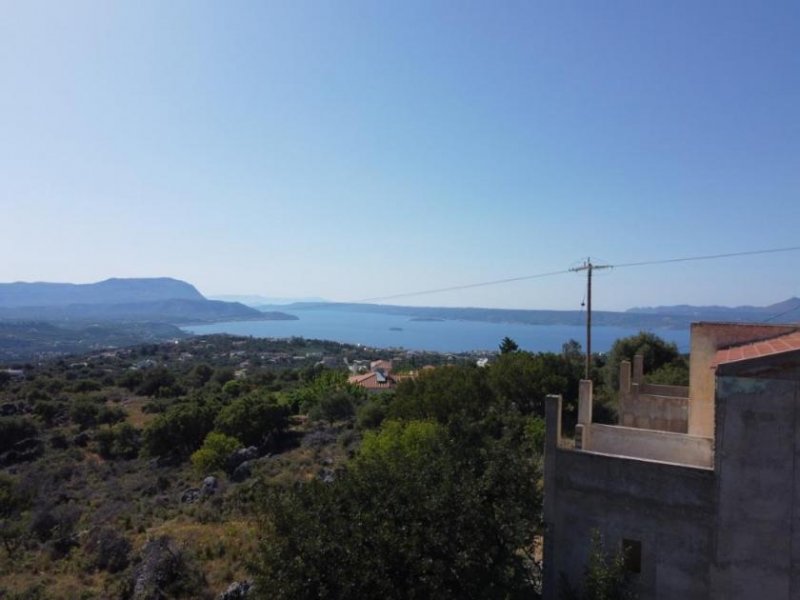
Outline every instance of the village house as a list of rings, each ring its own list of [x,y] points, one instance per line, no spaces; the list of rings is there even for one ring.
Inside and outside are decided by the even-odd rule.
[[[392,361],[388,360],[375,360],[370,363],[370,370],[368,373],[352,375],[347,379],[350,383],[364,388],[371,392],[392,389],[398,384],[398,378],[391,374],[392,365]]]
[[[701,323],[692,325],[689,387],[659,386],[645,383],[641,358],[621,364],[619,425],[604,425],[592,422],[592,382],[581,382],[578,423],[574,443],[561,436],[561,397],[548,396],[546,414],[545,486],[544,599],[558,599],[567,581],[572,587],[581,583],[593,532],[599,532],[608,551],[622,550],[634,589],[642,599],[697,599],[766,598],[773,600],[800,598],[800,511],[794,509],[800,505],[800,326]]]

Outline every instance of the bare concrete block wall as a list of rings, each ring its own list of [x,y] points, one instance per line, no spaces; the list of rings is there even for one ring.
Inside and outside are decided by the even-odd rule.
[[[713,440],[680,433],[597,424],[591,424],[589,437],[590,443],[584,445],[583,449],[623,457],[669,462],[706,468],[713,468]]]
[[[800,384],[796,381],[721,376],[717,378],[716,424],[717,438],[718,509],[714,564],[711,576],[713,598],[768,598],[772,600],[788,600],[800,597],[800,512],[796,508],[800,503]]]
[[[620,366],[619,411],[619,424],[628,427],[683,433],[688,433],[689,397],[689,387],[648,384],[643,382],[642,357],[638,354],[635,358],[633,380],[631,378],[631,363],[623,360]]]
[[[592,531],[597,528],[603,536],[607,548],[613,551],[619,548],[623,539],[641,542],[642,556],[641,573],[635,576],[635,584],[641,598],[704,600],[709,597],[709,565],[712,554],[714,482],[712,470],[677,466],[603,456],[585,452],[556,448],[546,471],[546,491],[549,508],[545,515],[547,529],[544,598],[554,600],[559,597],[562,572],[573,585],[580,583],[588,555]]]

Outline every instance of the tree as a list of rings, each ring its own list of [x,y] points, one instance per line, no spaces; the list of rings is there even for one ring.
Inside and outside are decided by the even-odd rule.
[[[514,352],[502,355],[488,369],[489,383],[497,396],[512,404],[524,414],[544,415],[544,399],[549,394],[562,394],[569,402],[577,399],[580,376],[580,367],[560,355],[549,353]]]
[[[472,438],[455,438],[448,426],[430,421],[386,422],[379,432],[366,434],[360,453],[334,483],[313,482],[297,487],[268,490],[262,503],[261,542],[256,569],[257,585],[275,598],[525,598],[534,593],[532,562],[524,550],[529,549],[541,508],[537,487],[537,464],[518,427],[509,426],[503,438],[486,437],[480,447],[471,446]]]
[[[236,438],[246,445],[259,445],[269,434],[279,434],[286,428],[288,421],[288,412],[286,408],[277,404],[275,398],[262,394],[254,393],[235,400],[229,405],[221,410],[215,421],[215,428],[221,432]]]
[[[143,432],[143,445],[147,453],[152,456],[171,456],[185,457],[201,446],[205,437],[214,427],[214,421],[219,409],[218,405],[212,402],[201,404],[197,402],[187,402],[172,406],[166,413],[160,414]]]
[[[642,354],[645,373],[651,373],[665,365],[681,360],[677,347],[674,343],[667,342],[653,333],[643,331],[636,335],[618,339],[611,348],[605,367],[604,379],[608,394],[615,394],[619,386],[619,370],[622,360],[632,360],[636,354]]]
[[[504,337],[499,346],[499,350],[501,354],[506,354],[516,352],[519,350],[519,346],[514,340],[507,336]]]

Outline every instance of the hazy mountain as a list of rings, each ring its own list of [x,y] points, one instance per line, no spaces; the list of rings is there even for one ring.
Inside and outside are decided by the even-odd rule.
[[[113,278],[95,283],[84,284],[36,282],[0,283],[0,307],[64,306],[74,304],[115,304],[137,302],[148,302],[178,299],[200,301],[207,300],[190,283],[170,278]]]
[[[714,305],[708,306],[676,305],[671,306],[637,307],[629,309],[627,313],[658,315],[668,315],[689,317],[693,320],[752,321],[759,321],[770,318],[778,318],[785,314],[788,321],[795,321],[800,320],[800,298],[794,297],[763,307],[747,305],[732,307]]]
[[[238,302],[255,308],[281,306],[296,303],[310,302],[319,303],[327,302],[327,300],[318,297],[296,298],[274,297],[269,297],[258,295],[216,295],[214,296],[209,296],[210,299],[233,302]]]
[[[11,320],[125,322],[153,322],[180,323],[273,318],[281,318],[281,315],[268,315],[239,303],[208,300],[191,284],[171,278],[151,278],[129,279],[116,278],[89,284],[51,283],[43,282],[27,283],[21,282],[0,284],[0,319]]]
[[[673,306],[634,308],[622,312],[608,311],[592,311],[593,325],[650,328],[687,328],[694,321],[763,321],[770,319],[776,322],[800,322],[800,298],[791,299],[765,307]],[[371,304],[327,303],[296,303],[283,308],[296,313],[317,309],[351,312],[403,315],[411,318],[459,320],[494,322],[521,323],[536,325],[579,325],[585,323],[586,315],[584,311],[435,307],[418,307]]]

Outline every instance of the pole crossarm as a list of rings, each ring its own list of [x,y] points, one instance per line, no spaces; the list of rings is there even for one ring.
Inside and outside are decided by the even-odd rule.
[[[596,270],[613,268],[613,265],[596,265],[592,263],[590,258],[587,258],[585,262],[580,266],[569,269],[574,272],[586,271],[587,275],[587,291],[586,295],[587,299],[586,358],[585,365],[585,372],[584,379],[590,379],[591,371],[591,324],[592,298],[591,294],[592,276],[592,272]]]

